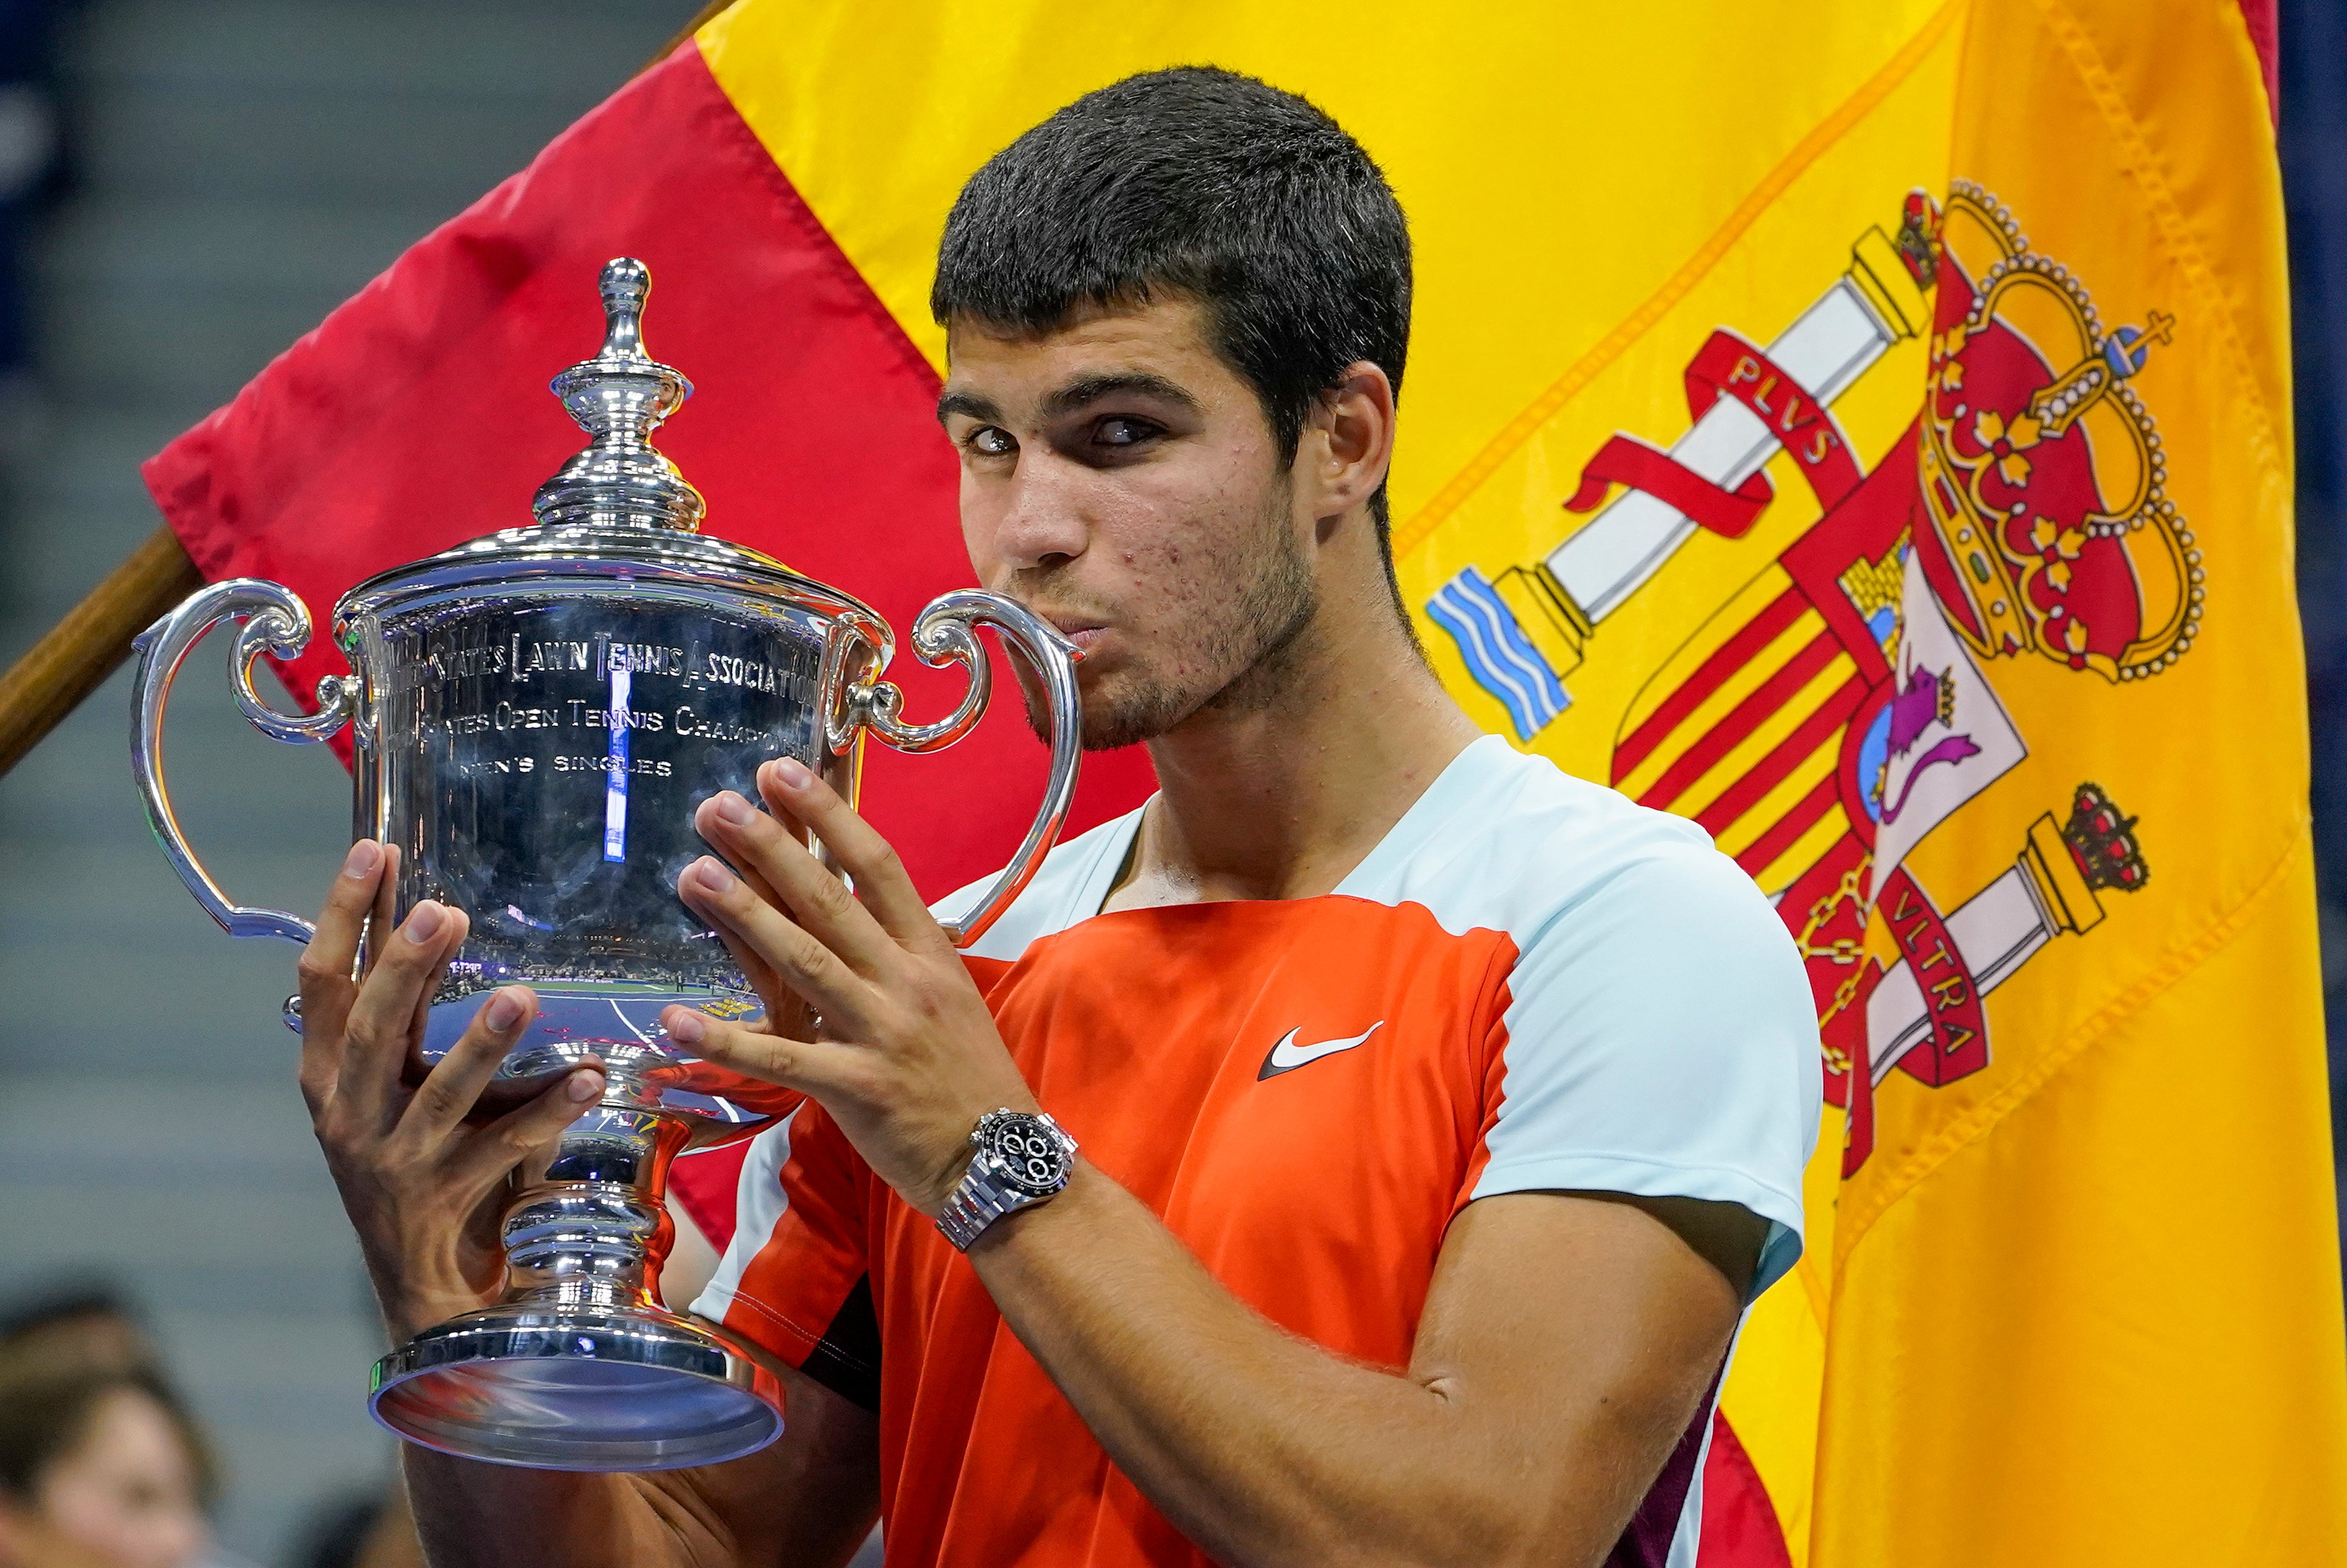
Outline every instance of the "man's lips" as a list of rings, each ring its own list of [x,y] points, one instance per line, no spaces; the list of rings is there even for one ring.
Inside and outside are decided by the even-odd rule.
[[[1109,630],[1105,623],[1094,619],[1044,611],[1040,613],[1083,653],[1089,654]]]

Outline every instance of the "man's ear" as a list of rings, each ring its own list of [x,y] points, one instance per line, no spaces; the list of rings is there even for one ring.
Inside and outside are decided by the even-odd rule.
[[[1382,369],[1371,362],[1358,361],[1348,366],[1334,384],[1317,397],[1299,449],[1296,479],[1305,488],[1314,518],[1329,520],[1366,503],[1386,478],[1395,438],[1396,410],[1392,385]]]

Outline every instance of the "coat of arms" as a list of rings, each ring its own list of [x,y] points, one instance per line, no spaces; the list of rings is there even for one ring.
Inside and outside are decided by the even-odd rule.
[[[1848,1110],[1845,1176],[1871,1153],[1873,1088],[1894,1070],[1935,1086],[1985,1070],[1993,1059],[1983,998],[2049,941],[2095,927],[2106,893],[2139,889],[2148,875],[2131,819],[2091,781],[2038,817],[2004,873],[1952,901],[1933,897],[1904,866],[1910,850],[2028,754],[1989,674],[2002,660],[2049,659],[2093,682],[2148,680],[2190,650],[2205,591],[2201,552],[2169,497],[2157,425],[2130,382],[2176,327],[2166,314],[2106,331],[2081,279],[2030,246],[2014,216],[1984,190],[1960,180],[1944,205],[1911,192],[1896,236],[1868,229],[1843,275],[1766,346],[1723,329],[1700,346],[1685,373],[1691,425],[1667,450],[1617,434],[1594,456],[1565,510],[1590,516],[1542,559],[1490,576],[1471,567],[1443,584],[1424,607],[1527,742],[1568,711],[1573,671],[1603,651],[1602,625],[1699,531],[1740,538],[1774,498],[1766,466],[1781,453],[1817,496],[1822,516],[1717,610],[1647,679],[1612,738],[1609,782],[1643,804],[1691,816],[1775,898],[1808,963],[1820,1021],[1828,1099]],[[1865,469],[1832,406],[1898,341],[1927,339],[1928,379],[1919,416]],[[1870,919],[1890,935],[1895,960],[1865,940]]]

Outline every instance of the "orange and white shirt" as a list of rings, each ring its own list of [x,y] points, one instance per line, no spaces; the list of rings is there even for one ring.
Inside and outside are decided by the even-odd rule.
[[[1133,844],[1138,812],[1065,843],[966,958],[1027,1081],[1090,1160],[1157,1213],[1227,1288],[1283,1327],[1352,1359],[1405,1368],[1447,1225],[1468,1203],[1497,1194],[1563,1188],[1736,1202],[1768,1224],[1754,1296],[1788,1269],[1801,1248],[1800,1176],[1819,1125],[1821,1079],[1810,990],[1788,935],[1759,889],[1690,822],[1650,810],[1487,736],[1461,753],[1352,874],[1327,897],[1100,911]],[[887,1562],[959,1568],[1125,1568],[1207,1562],[1119,1472],[1043,1370],[1010,1334],[967,1260],[874,1175],[818,1104],[761,1135],[743,1169],[736,1235],[696,1309],[879,1415]],[[1692,1563],[1706,1409],[1647,1500],[1617,1559]]]

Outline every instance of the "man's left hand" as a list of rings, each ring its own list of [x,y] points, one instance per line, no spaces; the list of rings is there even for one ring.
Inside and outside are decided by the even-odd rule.
[[[677,892],[691,909],[712,924],[746,972],[766,971],[820,1017],[808,1040],[733,1024],[680,1006],[667,1009],[661,1020],[681,1046],[755,1078],[802,1091],[822,1103],[868,1164],[914,1208],[933,1218],[948,1201],[969,1157],[969,1136],[981,1115],[999,1107],[1038,1110],[951,938],[926,907],[892,846],[809,769],[787,758],[763,766],[757,781],[772,816],[730,790],[702,803],[695,827],[723,858],[704,856],[681,873]],[[853,879],[854,892],[784,825],[805,824]]]

